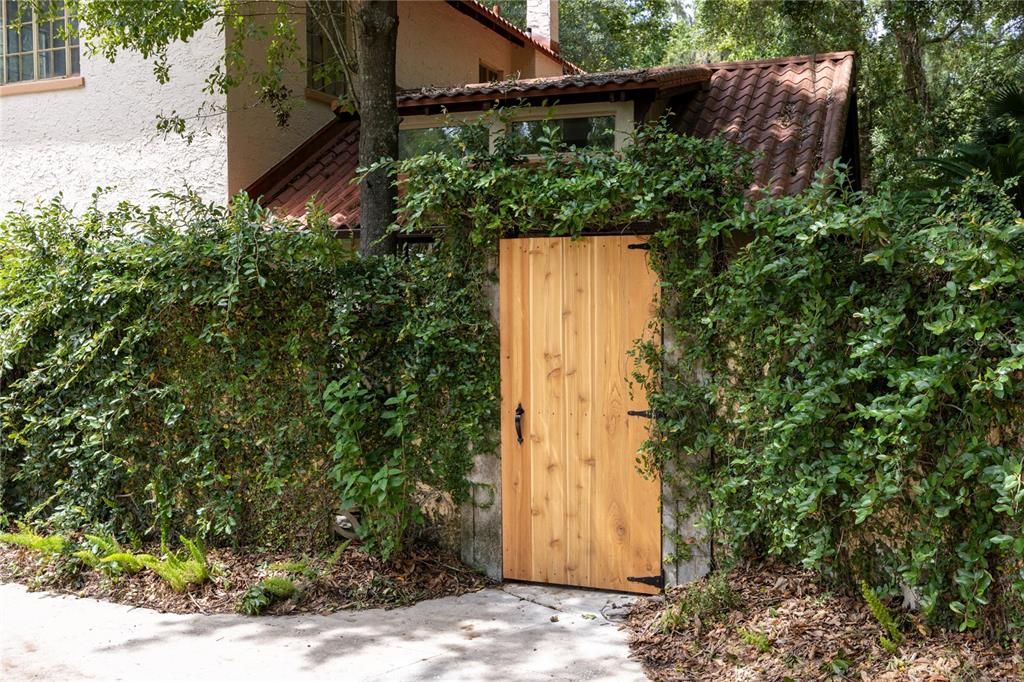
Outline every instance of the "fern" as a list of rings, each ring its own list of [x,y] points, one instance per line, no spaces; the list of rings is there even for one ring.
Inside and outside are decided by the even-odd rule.
[[[95,553],[99,556],[108,556],[112,554],[118,553],[123,551],[121,546],[113,535],[103,536],[100,535],[86,534],[85,537],[95,548]]]
[[[340,543],[328,558],[326,562],[328,568],[333,568],[340,560],[346,549],[348,548],[352,541],[350,540],[345,540],[344,542]]]
[[[137,555],[138,559],[143,566],[151,570],[163,579],[176,592],[183,592],[188,584],[201,584],[209,579],[212,572],[202,543],[198,541],[192,541],[184,537],[179,538],[187,550],[189,555],[188,559],[182,559],[172,552],[167,554],[166,559],[161,560],[149,555]]]
[[[737,632],[741,640],[745,643],[755,647],[760,653],[768,653],[773,647],[772,642],[766,634],[741,628]]]
[[[60,554],[68,544],[66,538],[56,534],[45,536],[39,534],[27,528],[23,528],[21,532],[15,533],[0,533],[0,542],[20,546],[31,551],[43,554]]]
[[[305,561],[297,562],[276,562],[272,563],[268,566],[268,570],[293,575],[309,575],[313,572]]]
[[[198,584],[204,582],[210,578],[210,567],[207,558],[205,548],[200,539],[193,541],[179,535],[180,542],[188,549],[190,557],[184,564],[191,577],[190,582],[194,582]]]
[[[95,569],[99,567],[101,559],[95,552],[87,549],[81,549],[83,550],[78,550],[72,553],[73,556],[79,559],[88,566]]]
[[[880,644],[888,653],[894,653],[903,641],[903,636],[888,609],[866,581],[862,580],[860,585],[862,594],[869,609],[875,619],[889,635],[880,637]]]
[[[181,568],[182,562],[171,553],[167,559],[161,560],[151,555],[140,555],[137,557],[143,566],[154,572],[166,582],[174,592],[183,592],[188,583],[186,577]]]
[[[129,552],[113,552],[99,561],[99,567],[109,571],[111,573],[122,573],[133,574],[137,573],[143,569],[144,565],[141,560],[141,557],[146,555],[135,555]]]
[[[282,600],[287,599],[293,596],[297,590],[296,586],[290,579],[279,577],[268,577],[261,581],[264,590],[275,597]]]
[[[273,604],[291,598],[298,591],[296,586],[290,579],[279,577],[268,577],[251,587],[243,594],[238,607],[239,611],[247,615],[258,615],[262,613]]]

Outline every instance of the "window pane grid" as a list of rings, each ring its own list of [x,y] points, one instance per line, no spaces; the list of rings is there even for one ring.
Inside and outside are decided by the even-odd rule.
[[[40,3],[38,15],[26,0],[0,0],[0,84],[67,77],[79,72],[80,60],[78,40],[74,37],[69,39],[64,35],[66,25],[75,28],[75,21],[67,16],[67,9],[62,0]]]

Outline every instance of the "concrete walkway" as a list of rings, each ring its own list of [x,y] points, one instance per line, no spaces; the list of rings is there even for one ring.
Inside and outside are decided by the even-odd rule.
[[[614,614],[630,598],[604,593],[512,584],[467,595],[423,602],[405,609],[340,612],[329,616],[246,617],[235,615],[174,615],[98,601],[43,593],[29,593],[20,585],[0,584],[0,679],[10,682],[25,680],[190,680],[270,680],[288,682],[295,680],[467,680],[644,680],[639,663],[628,660],[627,633],[601,614]]]

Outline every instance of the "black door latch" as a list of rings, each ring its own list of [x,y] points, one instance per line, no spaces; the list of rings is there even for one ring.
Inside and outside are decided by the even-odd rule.
[[[523,444],[522,425],[522,418],[525,411],[521,404],[519,404],[516,409],[515,414],[515,427],[518,444]]]

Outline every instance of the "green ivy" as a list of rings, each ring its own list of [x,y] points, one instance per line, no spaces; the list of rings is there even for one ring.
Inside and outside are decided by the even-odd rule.
[[[798,197],[749,198],[746,157],[721,140],[700,140],[676,134],[663,122],[641,128],[620,154],[582,148],[569,155],[551,131],[539,159],[527,161],[501,139],[494,154],[455,158],[434,154],[403,161],[402,225],[410,231],[446,224],[445,239],[491,250],[496,239],[507,234],[570,235],[646,224],[652,231],[652,262],[663,283],[659,319],[665,331],[665,344],[637,347],[637,362],[656,371],[634,376],[658,416],[643,462],[669,482],[685,513],[698,512],[720,547],[717,558],[773,554],[804,563],[854,587],[858,580],[915,590],[925,611],[936,620],[995,630],[1023,613],[1024,565],[1021,390],[1024,385],[1024,225],[1002,189],[979,177],[959,189],[922,196],[881,191],[873,195],[850,192],[841,167],[831,169],[832,183],[816,185]]]
[[[691,232],[661,231],[655,235],[656,263],[664,283],[662,318],[676,332],[678,353],[667,357],[647,348],[648,359],[663,368],[662,382],[649,385],[653,406],[661,416],[648,449],[657,464],[694,463],[674,469],[683,488],[707,492],[705,523],[735,553],[778,554],[849,582],[862,579],[917,591],[925,612],[940,622],[954,617],[961,628],[1002,628],[1014,612],[1020,617],[1024,574],[1021,396],[1024,382],[1024,225],[1004,191],[979,176],[962,188],[921,197],[881,192],[871,195],[844,192],[841,172],[835,185],[817,186],[800,196],[759,201],[751,210]]]
[[[227,207],[207,206],[192,197],[165,197],[169,208],[144,210],[126,204],[107,214],[94,208],[77,217],[55,202],[32,212],[10,213],[0,224],[0,446],[3,516],[25,516],[64,529],[96,528],[132,538],[168,540],[179,534],[221,542],[310,549],[329,540],[331,514],[347,501],[362,506],[370,547],[387,556],[400,548],[417,521],[414,486],[429,485],[462,497],[473,448],[490,449],[496,429],[497,359],[496,338],[483,293],[482,260],[455,263],[444,249],[416,256],[361,259],[329,232],[315,211],[308,230],[277,220],[243,196]]]

